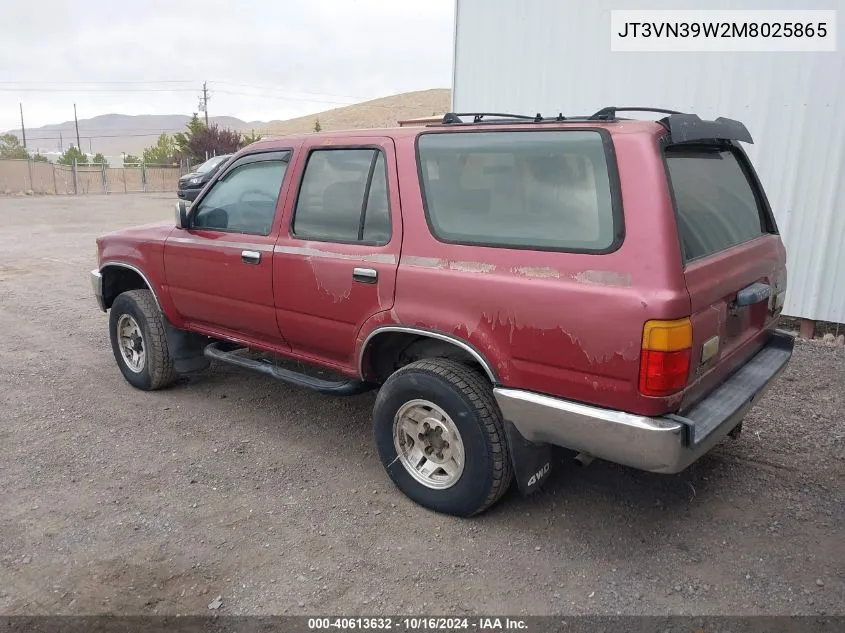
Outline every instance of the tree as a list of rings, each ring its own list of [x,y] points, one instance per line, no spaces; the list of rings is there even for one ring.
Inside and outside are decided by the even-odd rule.
[[[322,128],[318,117],[317,119],[315,119],[314,127],[313,128],[314,132],[319,132],[323,129]]]
[[[205,160],[206,156],[234,153],[242,147],[242,138],[239,132],[232,130],[219,128],[216,123],[209,126],[204,127],[191,137],[188,144],[191,157],[199,161]]]
[[[108,161],[106,159],[103,154],[98,152],[93,158],[92,163],[97,164],[103,164],[108,165]]]
[[[174,141],[178,155],[182,157],[189,157],[195,160],[204,161],[206,156],[194,156],[189,146],[190,141],[193,137],[201,132],[205,127],[204,123],[199,118],[197,113],[193,113],[191,120],[187,124],[187,133],[176,133],[174,136]]]
[[[173,136],[173,140],[175,147],[175,153],[178,157],[187,158],[196,163],[201,163],[211,156],[233,153],[254,142],[260,140],[260,136],[253,133],[244,135],[234,130],[222,128],[213,123],[207,126],[199,119],[195,112],[186,126],[187,131],[178,133]]]
[[[184,136],[184,140],[177,140],[177,144],[181,145],[180,154],[191,159],[195,162],[204,162],[209,156],[234,153],[243,146],[243,140],[239,132],[227,129],[221,129],[215,123],[207,127],[203,126],[195,131]]]
[[[145,149],[143,153],[143,162],[158,165],[170,165],[178,161],[177,154],[177,144],[173,137],[163,132],[158,138],[156,144]],[[127,159],[123,162],[129,162]]]
[[[88,164],[88,159],[85,153],[84,153],[74,146],[72,144],[61,156],[58,160],[58,164],[71,165],[75,162],[79,165],[84,165]]]
[[[17,136],[13,134],[6,134],[1,136],[0,137],[0,159],[27,159],[29,156],[27,151],[21,144]]]
[[[142,162],[141,158],[131,154],[125,154],[123,157],[123,161],[124,165],[129,164],[139,164]]]
[[[32,156],[32,160],[36,162],[41,162],[48,163],[50,162],[48,158],[40,153],[37,153]]]
[[[241,147],[245,147],[253,143],[260,141],[262,137],[259,135],[255,134],[254,129],[251,134],[244,134],[241,140]]]

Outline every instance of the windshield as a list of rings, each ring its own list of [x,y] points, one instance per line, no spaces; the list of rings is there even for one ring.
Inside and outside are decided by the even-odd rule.
[[[196,169],[196,172],[201,174],[206,173],[214,168],[224,161],[229,158],[230,155],[220,155],[222,156],[217,156],[210,159],[201,165]]]

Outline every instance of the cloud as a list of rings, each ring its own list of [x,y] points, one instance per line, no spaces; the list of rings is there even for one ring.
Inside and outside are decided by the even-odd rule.
[[[108,113],[188,113],[196,111],[202,80],[210,80],[210,113],[250,119],[280,119],[325,109],[334,105],[411,90],[450,86],[454,0],[228,0],[179,1],[148,0],[138,3],[93,0],[70,3],[60,0],[32,0],[3,6],[5,29],[0,44],[0,130],[18,126],[17,103],[23,101],[27,127],[72,120],[74,101],[82,118]],[[185,83],[115,83],[167,80]]]

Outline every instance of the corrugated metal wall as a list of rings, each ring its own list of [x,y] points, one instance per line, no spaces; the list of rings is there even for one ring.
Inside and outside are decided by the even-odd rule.
[[[785,310],[788,315],[845,323],[845,168],[845,38],[839,35],[837,53],[611,53],[610,48],[610,9],[702,9],[700,0],[654,0],[639,2],[624,0],[457,0],[453,106],[456,111],[501,111],[534,114],[589,114],[606,105],[654,106],[694,112],[708,118],[723,116],[740,119],[749,127],[756,144],[746,147],[767,190],[788,250],[789,285]],[[845,9],[845,0],[769,0],[727,1],[711,0],[706,9]]]

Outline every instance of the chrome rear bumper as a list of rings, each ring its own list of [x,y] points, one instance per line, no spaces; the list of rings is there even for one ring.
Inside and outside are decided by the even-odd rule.
[[[531,442],[553,444],[589,454],[605,460],[652,472],[675,473],[682,471],[708,451],[738,425],[775,378],[784,370],[792,354],[794,337],[777,331],[762,350],[704,399],[682,413],[656,417],[647,417],[578,403],[527,391],[499,387],[494,389],[494,394],[505,419],[511,421],[520,433]]]

